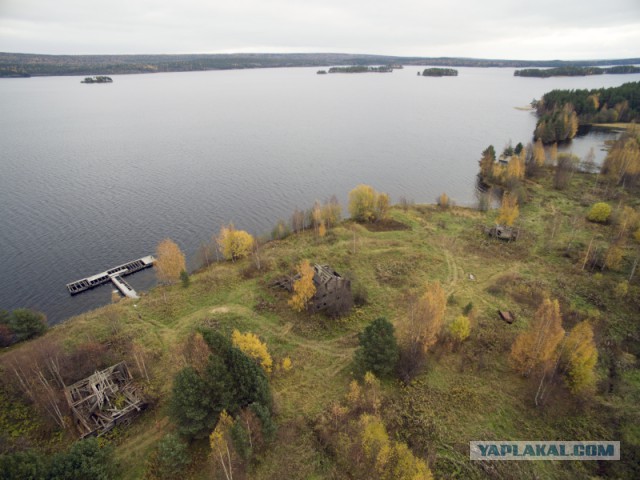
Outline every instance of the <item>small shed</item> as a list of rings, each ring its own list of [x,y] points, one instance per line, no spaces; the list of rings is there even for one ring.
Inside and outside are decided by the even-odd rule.
[[[76,424],[82,438],[93,435],[100,436],[110,430],[118,424],[128,422],[145,407],[146,403],[137,387],[133,382],[133,378],[125,362],[121,362],[98,372],[66,388],[64,393]]]

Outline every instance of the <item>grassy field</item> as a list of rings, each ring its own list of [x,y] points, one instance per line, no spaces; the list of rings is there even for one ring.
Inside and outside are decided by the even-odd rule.
[[[627,278],[639,246],[629,240],[619,271],[582,271],[580,261],[589,242],[605,244],[611,240],[613,226],[588,223],[585,217],[590,205],[607,197],[614,208],[622,202],[638,209],[639,198],[597,185],[595,176],[575,174],[567,191],[553,191],[549,173],[525,185],[529,201],[520,209],[521,236],[517,242],[505,243],[485,237],[481,226],[491,225],[497,213],[454,207],[446,209],[422,205],[391,209],[391,217],[406,227],[386,232],[345,221],[321,239],[308,232],[265,244],[261,251],[262,268],[257,271],[251,259],[213,265],[194,274],[190,286],[157,287],[136,301],[128,300],[76,317],[50,330],[45,337],[13,349],[4,358],[26,348],[38,348],[38,342],[59,342],[67,352],[87,341],[104,344],[125,359],[131,346],[143,352],[149,380],[142,380],[153,404],[130,428],[118,428],[104,440],[115,445],[117,459],[127,480],[144,476],[145,462],[160,438],[173,429],[166,410],[174,374],[187,364],[182,351],[186,339],[199,327],[208,326],[229,334],[234,329],[255,332],[266,342],[276,362],[289,355],[294,369],[271,374],[278,433],[272,446],[250,470],[252,479],[303,479],[342,478],[333,469],[332,458],[319,445],[312,428],[319,414],[334,401],[343,398],[353,377],[353,354],[358,344],[357,334],[371,321],[383,315],[399,326],[406,317],[411,299],[422,292],[426,282],[440,280],[449,298],[445,321],[450,322],[471,302],[474,308],[471,337],[461,345],[438,344],[430,354],[427,367],[408,387],[391,378],[383,382],[384,399],[382,413],[391,432],[428,460],[436,478],[582,478],[602,476],[635,478],[640,449],[640,376],[635,356],[639,354],[638,330],[639,288],[636,276],[624,297],[615,297],[616,287]],[[546,295],[561,300],[565,331],[586,317],[594,321],[600,357],[598,365],[599,385],[595,396],[575,398],[560,381],[556,381],[544,406],[534,406],[536,384],[513,373],[508,362],[510,347]],[[271,281],[292,271],[300,259],[329,264],[366,292],[367,302],[339,320],[293,312],[287,305],[288,292],[269,287]],[[623,462],[605,466],[594,462],[469,462],[468,441],[493,439],[623,440]],[[194,461],[184,478],[211,478],[205,443],[193,444]],[[511,310],[517,318],[512,326],[498,319],[497,309]],[[31,427],[21,436],[39,446],[43,441]],[[629,361],[612,376],[612,366],[622,358]],[[6,407],[0,419],[9,426],[19,421],[8,417]]]

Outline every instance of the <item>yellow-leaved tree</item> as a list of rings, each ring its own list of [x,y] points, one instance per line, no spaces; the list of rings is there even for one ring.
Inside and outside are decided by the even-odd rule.
[[[183,253],[175,242],[167,238],[160,242],[156,249],[156,261],[154,265],[156,272],[156,276],[161,283],[173,283],[179,279],[181,272],[186,270],[185,257]]]
[[[518,200],[516,196],[508,192],[505,192],[502,199],[501,205],[499,210],[499,214],[496,220],[496,224],[503,225],[512,226],[519,215]]]
[[[298,265],[297,271],[300,277],[293,283],[293,288],[294,294],[288,303],[295,311],[300,312],[306,309],[308,302],[312,299],[316,292],[316,288],[313,281],[314,275],[314,269],[306,259]]]
[[[426,352],[429,348],[435,344],[442,330],[446,305],[446,295],[442,287],[438,281],[426,285],[425,291],[416,303],[411,313],[412,318],[410,321],[410,334],[415,342]]]
[[[224,409],[220,414],[218,422],[214,430],[210,435],[209,440],[211,450],[211,454],[215,460],[222,468],[226,479],[233,480],[233,466],[236,455],[231,437],[231,430],[235,421]]]
[[[525,175],[525,167],[524,160],[519,156],[512,156],[507,165],[506,176],[507,182],[515,182],[523,179]]]
[[[267,345],[263,342],[254,334],[250,332],[243,334],[236,329],[232,333],[232,342],[234,346],[238,348],[248,356],[256,360],[267,373],[271,372],[273,364],[272,358],[268,351]]]
[[[372,186],[360,184],[349,192],[349,211],[352,218],[359,222],[371,222],[383,220],[387,217],[390,204],[390,199],[387,193],[378,193]]]
[[[236,230],[233,224],[231,223],[227,226],[223,226],[221,229],[216,241],[225,259],[234,261],[247,256],[251,253],[254,245],[254,238],[247,232],[243,230]]]
[[[559,301],[555,300],[545,299],[538,309],[531,322],[528,330],[518,336],[512,346],[510,357],[513,368],[523,375],[527,376],[531,374],[534,369],[540,369],[544,372],[550,368],[557,358],[557,349],[565,334],[560,313]]]
[[[546,158],[544,147],[541,138],[538,138],[535,143],[533,149],[533,159],[536,166],[540,167],[544,166]]]
[[[375,220],[376,198],[376,192],[371,186],[362,184],[359,185],[349,192],[349,213],[354,220],[362,222],[369,222]]]
[[[572,329],[567,337],[563,352],[566,364],[566,380],[570,390],[574,393],[580,393],[592,390],[595,386],[596,378],[594,370],[598,359],[598,352],[593,338],[594,334],[591,325],[587,320],[579,323]]]
[[[383,480],[431,480],[433,477],[425,461],[415,456],[405,443],[392,440],[388,435],[385,425],[379,417],[363,413],[359,420],[360,426],[360,441],[367,463],[373,467],[371,472],[376,474],[370,478],[379,478]]]

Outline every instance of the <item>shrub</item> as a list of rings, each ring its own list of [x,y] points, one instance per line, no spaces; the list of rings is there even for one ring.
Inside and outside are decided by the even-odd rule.
[[[470,321],[468,317],[464,316],[459,316],[449,325],[449,330],[455,340],[461,342],[468,338],[470,334]]]
[[[30,309],[21,308],[13,311],[10,316],[8,326],[15,336],[16,341],[20,342],[34,337],[40,335],[47,329],[46,318],[44,314]]]
[[[151,478],[168,479],[179,478],[181,473],[191,461],[187,443],[180,439],[178,435],[171,433],[164,436],[160,441],[151,456],[147,472]]]
[[[611,214],[612,210],[611,206],[606,203],[602,202],[598,202],[593,205],[590,210],[587,216],[587,220],[594,222],[603,223],[607,222]]]

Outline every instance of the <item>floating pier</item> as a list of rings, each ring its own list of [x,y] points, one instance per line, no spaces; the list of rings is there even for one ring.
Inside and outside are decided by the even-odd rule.
[[[155,261],[154,257],[150,255],[110,269],[104,272],[69,283],[66,286],[70,294],[73,295],[111,281],[122,294],[130,298],[139,298],[134,289],[126,282],[121,277],[128,275],[152,266]]]

